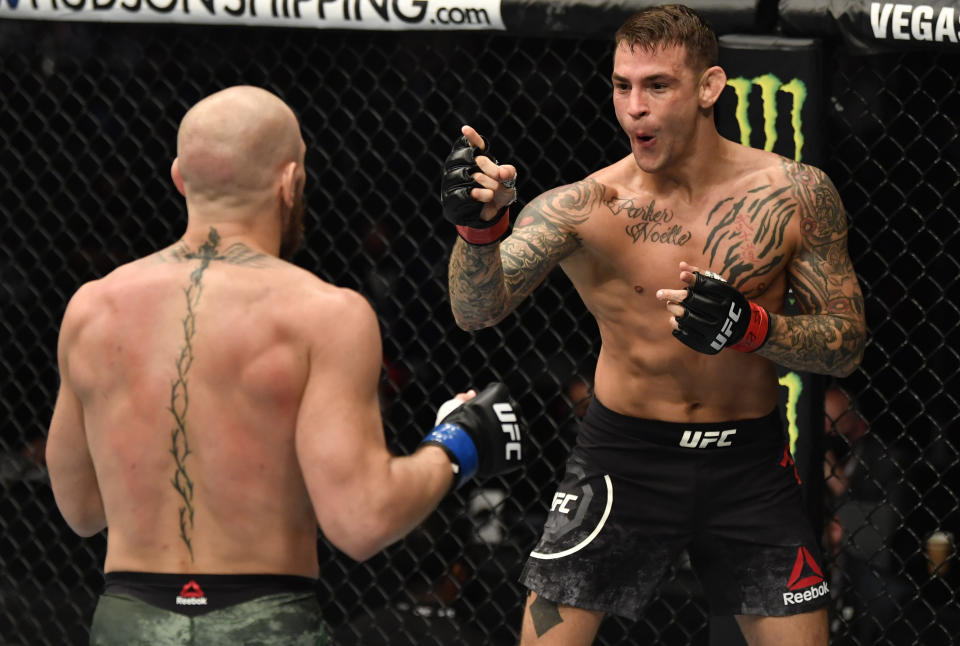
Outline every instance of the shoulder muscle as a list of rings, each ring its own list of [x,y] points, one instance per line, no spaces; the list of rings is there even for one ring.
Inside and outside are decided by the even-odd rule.
[[[520,213],[511,235],[500,245],[500,252],[506,284],[514,298],[524,297],[531,292],[556,265],[581,247],[581,238],[577,229],[590,218],[602,200],[604,193],[604,186],[593,179],[589,179],[553,189],[542,194],[529,203]]]
[[[845,238],[847,230],[846,215],[836,188],[828,176],[821,170],[812,166],[784,159],[782,168],[788,182],[798,210],[801,235],[806,243],[815,244]]]

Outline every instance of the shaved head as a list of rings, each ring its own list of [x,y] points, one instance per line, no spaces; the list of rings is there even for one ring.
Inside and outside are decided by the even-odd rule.
[[[291,162],[300,163],[302,142],[298,121],[292,110],[280,98],[265,90],[250,86],[237,86],[220,91],[205,98],[193,106],[182,119],[178,133],[177,146],[179,169],[186,192],[208,200],[231,196],[241,200],[245,195],[271,190],[284,166]]]
[[[177,156],[171,167],[171,176],[178,190],[187,198],[188,225],[207,226],[242,223],[250,232],[274,222],[279,228],[279,256],[288,260],[302,243],[304,226],[305,146],[296,115],[280,98],[265,90],[251,86],[235,86],[215,93],[196,103],[181,120],[177,140]]]

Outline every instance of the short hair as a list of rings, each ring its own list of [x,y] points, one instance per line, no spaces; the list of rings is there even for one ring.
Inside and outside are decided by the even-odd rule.
[[[625,43],[632,51],[635,47],[645,51],[650,51],[672,45],[685,47],[687,55],[687,61],[694,69],[703,70],[718,64],[718,43],[716,34],[700,13],[686,6],[677,4],[648,7],[633,15],[624,22],[615,34],[615,46]]]

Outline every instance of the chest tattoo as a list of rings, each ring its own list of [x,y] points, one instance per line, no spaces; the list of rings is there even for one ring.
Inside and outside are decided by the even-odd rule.
[[[787,187],[777,188],[762,186],[751,190],[740,198],[730,197],[720,200],[710,212],[706,220],[708,228],[705,243],[702,251],[711,266],[718,268],[720,273],[736,287],[753,278],[761,279],[783,261],[785,254],[785,233],[796,209],[796,202],[792,199]]]
[[[606,201],[606,205],[615,216],[625,216],[629,221],[625,228],[627,234],[635,244],[640,243],[668,244],[678,246],[683,246],[692,238],[692,231],[674,222],[675,214],[672,210],[665,208],[658,209],[654,199],[646,205],[639,204],[637,200],[631,199],[614,199]]]

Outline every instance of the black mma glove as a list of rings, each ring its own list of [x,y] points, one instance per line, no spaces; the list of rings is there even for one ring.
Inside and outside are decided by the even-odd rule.
[[[506,386],[501,383],[491,383],[475,397],[457,406],[442,418],[420,444],[437,445],[448,454],[454,467],[454,488],[458,488],[474,477],[487,478],[516,469],[522,464],[522,429],[516,405],[511,399]]]
[[[712,355],[727,347],[744,352],[752,352],[760,348],[765,342],[769,333],[769,315],[764,308],[750,301],[718,275],[712,272],[695,272],[696,279],[694,285],[687,288],[687,295],[681,304],[686,311],[678,320],[678,329],[673,331],[673,335],[686,345],[704,354]]]
[[[475,173],[482,172],[476,162],[476,157],[487,156],[494,164],[498,163],[491,151],[489,142],[484,138],[484,146],[483,150],[471,145],[465,136],[461,136],[454,143],[452,150],[445,160],[441,184],[441,202],[445,218],[457,226],[458,234],[469,243],[479,245],[493,244],[503,238],[509,226],[509,205],[505,207],[491,220],[484,220],[480,215],[485,204],[474,199],[469,195],[473,188],[484,188],[471,177]]]

